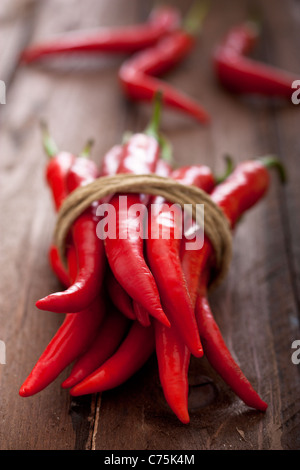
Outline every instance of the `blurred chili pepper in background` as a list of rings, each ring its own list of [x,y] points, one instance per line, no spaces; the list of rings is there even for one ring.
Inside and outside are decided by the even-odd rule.
[[[247,56],[253,49],[259,38],[259,31],[258,22],[250,21],[232,28],[228,33],[220,45],[217,46],[213,56],[213,62],[215,71],[220,83],[233,92],[244,94],[248,93],[269,96],[278,96],[286,99],[290,99],[293,92],[292,87],[292,83],[297,77],[290,73],[275,67],[247,57]]]
[[[164,35],[178,28],[181,22],[181,15],[175,6],[162,6],[154,9],[145,23],[119,27],[100,28],[93,31],[80,31],[67,33],[36,45],[31,46],[24,50],[21,56],[21,61],[25,63],[29,63],[48,56],[57,55],[74,52],[85,53],[93,52],[104,53],[132,53],[153,45]]]

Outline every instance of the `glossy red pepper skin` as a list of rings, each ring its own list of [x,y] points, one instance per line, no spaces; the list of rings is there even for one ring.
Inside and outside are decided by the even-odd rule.
[[[90,345],[87,350],[83,352],[75,362],[69,376],[62,384],[62,388],[69,388],[80,382],[97,369],[107,360],[113,355],[120,345],[128,330],[131,322],[122,314],[109,307],[107,313],[94,340]]]
[[[201,339],[202,340],[205,354],[209,362],[215,370],[231,388],[240,399],[248,406],[261,411],[265,411],[268,406],[259,396],[234,360],[230,352],[227,347],[219,328],[212,314],[207,297],[207,291],[208,273],[204,271],[202,280],[199,286],[199,290],[196,305],[196,313]]]
[[[152,326],[145,328],[135,321],[132,325],[128,334],[114,355],[109,358],[102,366],[71,389],[70,392],[72,396],[77,396],[100,392],[114,388],[122,384],[126,381],[140,369],[150,357],[154,350],[154,334]]]
[[[48,186],[51,188],[52,196],[54,204],[56,211],[58,211],[62,203],[67,196],[68,192],[66,185],[66,176],[70,168],[74,162],[76,157],[72,154],[68,152],[58,152],[57,154],[49,157],[50,159],[47,164],[46,169],[45,175]]]
[[[177,226],[176,215],[177,211],[172,210],[175,206],[166,202],[161,205],[161,198],[158,198],[155,208],[156,214],[152,211],[149,215],[149,227],[151,227],[151,234],[146,241],[147,258],[157,284],[162,301],[163,308],[167,315],[172,325],[176,327],[186,345],[195,356],[199,357],[203,354],[196,321],[194,314],[193,308],[180,262],[180,251],[181,239],[176,237]],[[205,191],[210,191],[214,184],[214,179],[208,167],[197,166],[193,167],[186,167],[173,172],[170,176],[176,178],[180,182],[190,184],[192,180],[197,184]],[[167,271],[168,276],[164,275]],[[157,238],[154,233],[158,234]]]
[[[164,35],[180,26],[181,20],[181,16],[179,12],[175,7],[167,6],[162,6],[154,10],[144,24],[139,24],[121,27],[103,28],[95,31],[71,33],[55,38],[47,42],[34,45],[25,50],[21,56],[21,60],[26,63],[30,63],[46,56],[57,55],[63,53],[77,52],[84,53],[90,52],[109,53],[132,53],[153,45]]]
[[[23,397],[31,396],[41,391],[57,378],[62,371],[70,364],[88,347],[95,337],[98,329],[104,317],[105,311],[105,307],[102,294],[99,291],[99,295],[88,308],[75,314],[66,314],[64,321],[40,357],[29,375],[19,390],[19,394]],[[71,246],[68,253],[68,265],[70,272],[70,283],[73,282],[77,274],[76,252],[73,246]]]
[[[246,23],[232,29],[227,35],[220,46],[217,47],[213,57],[214,67],[219,81],[228,89],[236,93],[257,94],[268,96],[277,96],[290,100],[293,92],[292,83],[297,77],[292,74],[271,66],[252,59],[245,55],[252,50],[258,39],[257,29],[250,23]]]
[[[136,236],[136,233],[143,232],[135,213],[132,217],[129,212],[129,208],[136,204],[140,204],[140,208],[142,213],[146,211],[145,205],[147,198],[141,199],[140,195],[132,194],[128,194],[125,206],[120,203],[119,195],[116,195],[109,201],[115,211],[116,217],[116,237],[107,237],[104,242],[108,262],[113,273],[118,282],[127,292],[131,298],[142,305],[152,315],[167,324],[169,324],[162,309],[159,295],[155,281],[151,272],[146,263],[143,252],[144,248],[143,243],[144,241],[142,236]],[[124,146],[124,151],[121,163],[118,169],[118,173],[126,173],[145,174],[155,172],[160,153],[160,148],[158,142],[154,137],[142,133],[133,135]]]
[[[166,105],[176,109],[191,116],[203,124],[208,123],[210,119],[208,114],[196,100],[192,99],[184,93],[176,89],[166,82],[154,77],[169,70],[181,61],[190,51],[194,44],[194,37],[183,31],[177,31],[164,38],[156,45],[133,56],[124,62],[119,71],[119,78],[120,84],[124,92],[129,98],[134,100],[151,101],[156,92],[160,90],[163,94],[163,100]]]
[[[133,309],[133,304],[131,298],[126,291],[120,284],[116,279],[111,271],[112,270],[108,270],[106,277],[106,284],[108,293],[111,301],[119,311],[129,319],[133,320],[137,319]]]
[[[190,360],[190,351],[182,337],[181,330],[177,330],[171,321],[171,328],[167,328],[155,321],[155,340],[160,380],[166,400],[172,410],[183,423],[189,423],[188,402],[188,372]],[[194,185],[210,192],[215,185],[215,179],[210,169],[204,166],[193,166],[176,169],[172,172],[172,176],[186,185]],[[188,277],[185,282],[189,293],[190,293],[190,278]],[[194,310],[195,302],[192,297],[191,305]],[[179,252],[177,253],[177,262],[180,263]],[[186,274],[182,268],[184,277]],[[186,250],[190,253],[192,251]]]
[[[115,145],[106,153],[101,163],[100,168],[100,176],[102,177],[116,174],[122,157],[123,149],[121,145]]]
[[[48,255],[49,261],[50,267],[51,265],[52,270],[58,279],[63,285],[66,289],[69,285],[69,276],[67,271],[63,264],[62,264],[60,256],[58,250],[56,246],[52,244],[49,249]]]
[[[58,313],[75,313],[88,307],[98,294],[103,281],[106,264],[104,246],[102,240],[98,238],[96,231],[98,220],[95,214],[96,209],[96,205],[93,205],[75,220],[72,226],[72,240],[76,249],[78,264],[78,272],[75,282],[67,289],[61,292],[57,292],[49,295],[44,298],[37,301],[36,306],[42,310],[47,310]],[[87,184],[97,178],[99,174],[98,169],[94,162],[84,157],[78,157],[70,169],[67,176],[67,187],[69,193],[73,191],[78,187]]]

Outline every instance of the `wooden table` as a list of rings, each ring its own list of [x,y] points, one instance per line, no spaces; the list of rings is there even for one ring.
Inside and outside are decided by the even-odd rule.
[[[200,126],[187,116],[165,109],[161,127],[173,144],[176,164],[209,164],[216,173],[224,170],[224,154],[230,153],[236,162],[270,153],[277,155],[286,166],[289,176],[288,184],[282,187],[276,174],[272,174],[272,185],[265,199],[244,217],[235,233],[233,261],[227,278],[211,298],[214,313],[227,344],[246,375],[269,405],[265,414],[248,409],[216,375],[204,357],[191,362],[189,403],[191,419],[189,426],[181,424],[166,405],[159,383],[155,356],[135,377],[117,389],[98,395],[73,399],[60,386],[69,369],[45,390],[30,398],[19,398],[18,389],[63,319],[60,315],[38,311],[34,305],[37,299],[61,287],[48,266],[47,253],[55,222],[53,207],[44,179],[45,158],[41,145],[39,120],[45,118],[60,148],[79,153],[88,137],[96,138],[92,157],[99,163],[105,152],[120,139],[125,130],[142,130],[150,115],[150,106],[127,103],[118,87],[117,70],[124,57],[65,58],[28,67],[18,65],[19,52],[28,44],[51,37],[60,32],[103,25],[129,24],[146,18],[152,6],[151,0],[75,0],[65,1],[3,0],[0,7],[1,40],[0,45],[0,76],[7,88],[6,104],[1,106],[1,133],[0,138],[1,184],[0,339],[6,345],[6,364],[0,364],[0,449],[98,449],[121,450],[146,449],[157,450],[246,449],[300,449],[299,366],[292,363],[292,341],[299,339],[300,277],[300,176],[299,153],[300,106],[259,99],[237,98],[222,89],[216,81],[211,64],[212,49],[230,27],[247,18],[249,2],[213,0],[196,48],[181,66],[166,76],[167,80],[198,99],[212,115],[212,124],[207,127]],[[263,19],[263,33],[254,57],[300,74],[300,2],[295,0],[256,2]],[[190,2],[175,1],[185,12]]]

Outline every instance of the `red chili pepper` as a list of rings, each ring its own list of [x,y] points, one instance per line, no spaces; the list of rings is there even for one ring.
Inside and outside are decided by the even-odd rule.
[[[61,260],[58,250],[56,246],[52,244],[49,249],[48,257],[49,259],[49,263],[54,273],[57,277],[60,282],[66,287],[70,286],[69,285],[69,276]]]
[[[156,353],[158,362],[160,382],[162,386],[165,398],[170,407],[179,419],[184,423],[189,423],[188,402],[188,372],[190,360],[190,350],[185,339],[182,334],[182,326],[179,331],[176,327],[179,323],[171,321],[171,327],[167,328],[155,321],[155,335]],[[215,179],[210,169],[204,166],[193,166],[176,169],[172,173],[172,177],[186,185],[194,185],[210,192],[215,185]],[[176,263],[177,266],[176,271],[182,271],[177,267],[180,263],[179,252],[179,246],[177,246]],[[190,287],[189,282],[185,282],[184,275],[180,275],[179,282],[186,283],[188,293]],[[193,315],[194,302],[189,299],[189,305],[190,315]],[[183,308],[180,312],[180,305],[178,313],[182,315],[183,321],[186,321]],[[167,290],[173,298],[174,290],[169,288]],[[192,325],[198,331],[197,323]],[[170,259],[167,251],[166,253],[167,259]],[[157,260],[158,264],[161,258],[161,256]],[[174,299],[175,304],[177,299]],[[166,310],[167,314],[170,311]]]
[[[42,354],[31,372],[21,387],[19,393],[23,397],[27,397],[35,394],[41,391],[57,378],[59,374],[81,354],[89,345],[93,340],[104,317],[105,311],[105,307],[101,291],[97,297],[86,310],[76,313],[66,314],[64,321]],[[71,246],[68,253],[68,265],[70,272],[70,282],[73,282],[77,274],[76,252],[73,246]]]
[[[292,87],[292,83],[297,78],[290,73],[252,59],[246,56],[256,44],[258,37],[258,31],[257,26],[252,22],[248,22],[231,29],[221,44],[217,47],[213,57],[214,67],[219,80],[222,84],[233,92],[242,93],[251,93],[269,96],[279,96],[290,100],[293,92]]]
[[[208,272],[204,273],[199,288],[199,294],[196,303],[196,313],[200,334],[204,349],[205,355],[212,366],[216,371],[231,388],[244,402],[248,406],[264,412],[268,406],[259,396],[232,357],[230,352],[227,347],[220,331],[213,317],[207,297],[207,290]]]
[[[149,226],[152,233],[146,241],[146,246],[147,258],[157,284],[162,301],[163,308],[167,315],[172,325],[176,327],[184,342],[195,356],[200,356],[203,354],[194,313],[193,308],[180,262],[180,252],[181,238],[175,236],[178,229],[177,224],[181,211],[173,205],[167,202],[161,204],[161,198],[158,198],[154,213],[152,209],[149,215]],[[195,181],[204,191],[210,191],[214,185],[214,179],[210,170],[206,167],[198,166],[200,167],[186,167],[171,174],[179,181],[185,182],[185,172],[187,173],[187,182]]]
[[[151,14],[146,23],[120,27],[103,28],[94,31],[70,33],[54,38],[48,42],[38,44],[30,47],[22,53],[21,60],[26,63],[32,62],[50,55],[58,55],[62,53],[76,52],[87,53],[85,52],[118,53],[132,53],[150,46],[154,44],[163,36],[169,32],[175,30],[180,26],[181,16],[179,12],[175,7],[168,6],[164,6],[155,9]]]
[[[144,259],[144,250],[143,229],[135,213],[130,215],[130,208],[139,203],[141,214],[140,219],[144,219],[147,199],[137,194],[128,194],[126,198],[126,205],[122,204],[117,194],[109,201],[116,215],[116,236],[107,236],[104,241],[107,258],[112,271],[116,279],[127,292],[132,299],[142,305],[153,316],[169,326],[169,322],[162,309],[159,295],[154,278]],[[160,95],[155,102],[153,117],[152,121],[144,133],[133,134],[123,146],[123,156],[117,173],[128,173],[143,174],[154,173],[160,156],[160,145],[157,139],[153,135],[158,136],[157,128],[160,115]]]
[[[70,388],[84,379],[98,368],[115,353],[125,335],[130,323],[127,318],[116,310],[109,308],[105,318],[100,327],[95,339],[84,353],[76,360],[69,376],[62,384],[62,388]]]
[[[153,77],[153,76],[162,74],[171,69],[185,58],[194,46],[195,42],[195,37],[190,28],[186,30],[183,28],[173,32],[164,37],[155,45],[138,53],[125,61],[119,71],[119,78],[121,86],[126,95],[134,100],[140,100],[151,101],[158,90],[162,91],[165,104],[182,111],[193,117],[202,123],[207,123],[210,119],[208,114],[196,100],[192,99],[165,82]],[[202,4],[197,26],[199,29],[199,23],[203,18],[204,10]],[[193,8],[193,31],[195,28],[195,13]]]
[[[59,209],[68,192],[66,185],[66,176],[71,166],[74,162],[76,157],[69,152],[59,151],[56,144],[50,135],[46,123],[42,122],[41,124],[43,136],[43,145],[46,153],[50,160],[49,161],[46,167],[46,180],[51,190],[56,211]]]
[[[76,396],[90,394],[100,392],[114,388],[120,385],[126,381],[143,366],[153,353],[154,349],[154,334],[152,326],[145,328],[135,321],[130,329],[128,334],[118,349],[102,366],[71,389],[70,392],[72,396]]]
[[[78,264],[78,272],[75,282],[67,289],[61,292],[57,292],[49,295],[37,301],[36,306],[40,309],[60,313],[75,313],[88,307],[98,294],[103,281],[106,264],[104,246],[103,242],[97,235],[96,229],[98,220],[95,214],[97,205],[94,204],[74,221],[72,228],[72,240],[76,249]],[[76,158],[74,163],[69,170],[67,177],[67,186],[69,193],[73,191],[78,187],[86,184],[97,178],[99,174],[98,169],[95,163],[82,154],[81,157]]]

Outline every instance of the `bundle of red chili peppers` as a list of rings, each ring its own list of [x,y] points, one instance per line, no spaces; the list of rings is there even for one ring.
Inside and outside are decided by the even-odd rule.
[[[64,321],[40,357],[20,389],[20,396],[32,396],[44,389],[72,364],[71,372],[62,384],[74,396],[102,392],[121,385],[147,362],[152,354],[156,353],[160,380],[166,401],[182,423],[189,423],[188,398],[188,374],[191,355],[199,358],[205,355],[211,365],[245,404],[263,412],[267,407],[232,357],[213,316],[208,299],[208,291],[214,276],[214,249],[206,235],[202,249],[190,250],[186,248],[187,234],[178,239],[178,214],[167,200],[142,194],[126,194],[126,207],[118,193],[109,200],[116,216],[115,234],[102,238],[98,236],[99,209],[104,201],[96,201],[74,221],[66,242],[67,266],[63,263],[57,245],[49,248],[49,263],[64,289],[37,301],[38,309],[65,314]],[[184,185],[193,185],[205,191],[223,212],[233,230],[243,214],[264,197],[270,184],[269,168],[276,167],[283,178],[283,168],[275,158],[254,159],[239,164],[222,178],[216,178],[208,166],[200,165],[186,166],[174,169],[170,161],[164,160],[169,148],[159,130],[160,102],[157,98],[151,123],[143,132],[131,134],[120,144],[113,147],[103,158],[100,169],[89,157],[90,142],[79,156],[59,151],[45,128],[44,146],[50,158],[46,170],[46,179],[51,191],[57,212],[69,194],[99,177],[126,173],[153,174],[169,177]],[[183,60],[195,45],[195,32],[199,30],[206,8],[197,3],[185,21],[175,7],[161,7],[153,11],[145,23],[128,27],[74,34],[28,48],[22,55],[22,61],[28,63],[48,56],[71,52],[125,53],[129,55],[119,70],[119,81],[124,92],[132,99],[151,101],[161,90],[164,103],[185,113],[202,123],[208,123],[210,116],[195,100],[158,78]],[[294,76],[247,58],[257,39],[257,31],[249,23],[231,30],[214,52],[213,61],[216,73],[221,83],[232,91],[240,93],[256,93],[290,98]],[[147,224],[159,236],[142,237]],[[188,234],[197,232],[197,222],[190,220]],[[139,218],[132,210],[137,204],[142,208]]]
[[[205,355],[213,367],[233,390],[248,406],[264,411],[267,407],[237,365],[226,346],[209,306],[207,292],[213,273],[214,252],[209,239],[205,238],[203,247],[195,251],[186,249],[186,238],[176,238],[177,221],[175,209],[160,197],[153,197],[137,194],[127,194],[126,210],[116,193],[109,201],[117,215],[116,236],[108,236],[104,240],[97,235],[97,210],[103,201],[97,201],[76,219],[69,233],[66,246],[67,270],[60,258],[57,246],[51,245],[49,252],[49,259],[52,269],[65,288],[38,301],[37,308],[65,314],[64,321],[40,357],[20,389],[20,395],[26,397],[36,394],[45,388],[73,363],[72,371],[62,384],[74,396],[96,393],[111,389],[123,383],[145,364],[152,354],[156,352],[160,379],[164,395],[171,409],[183,423],[189,423],[188,400],[188,371],[191,354],[197,357]],[[48,133],[44,130],[44,145],[50,158],[46,171],[46,178],[52,193],[56,211],[60,208],[66,197],[77,188],[103,176],[124,173],[147,174],[152,173],[170,177],[185,185],[194,185],[209,193],[212,199],[222,210],[233,229],[241,216],[264,196],[270,183],[268,168],[275,166],[283,170],[275,158],[258,159],[241,163],[229,174],[218,180],[206,165],[194,165],[173,169],[170,163],[163,159],[165,140],[159,132],[160,104],[159,96],[155,102],[152,122],[143,132],[131,134],[121,145],[116,145],[104,156],[100,170],[89,157],[90,143],[81,155],[75,156],[67,152],[59,152]],[[144,221],[148,216],[151,227],[160,237],[138,237],[129,235],[142,230],[139,217],[128,209],[141,202],[145,211],[141,215]],[[197,225],[191,221],[189,231]]]

